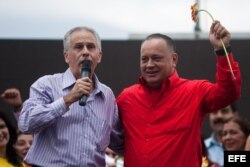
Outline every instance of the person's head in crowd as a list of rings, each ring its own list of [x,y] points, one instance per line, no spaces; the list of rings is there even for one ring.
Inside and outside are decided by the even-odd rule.
[[[247,139],[247,138],[250,134],[250,127],[249,122],[248,120],[244,118],[239,116],[235,116],[235,117],[229,120],[225,123],[223,127],[222,140],[225,150],[232,151],[244,151]]]
[[[13,146],[16,142],[17,138],[17,127],[14,123],[13,125],[13,120],[12,118],[13,116],[11,112],[0,111],[0,156],[2,159],[7,161],[4,163],[9,163],[9,165],[20,167],[22,166],[22,162],[18,155],[17,154]],[[0,165],[1,167],[1,163]]]
[[[223,124],[227,121],[234,117],[237,112],[236,105],[237,104],[232,104],[225,107],[214,112],[209,113],[209,120],[212,131],[217,135],[221,136],[222,131],[223,127]],[[217,139],[218,141],[218,138]]]
[[[178,56],[176,52],[175,42],[169,37],[161,34],[156,33],[156,34],[149,35],[142,43],[141,46],[140,67],[142,76],[145,81],[150,88],[157,88],[161,87],[162,83],[166,78],[167,77],[171,76],[175,70],[178,60]]]
[[[63,41],[64,51],[64,55],[65,61],[69,66],[72,72],[76,79],[80,78],[81,76],[82,64],[83,60],[88,59],[86,60],[91,60],[91,73],[90,78],[92,78],[92,76],[97,65],[97,64],[101,62],[102,55],[101,40],[99,36],[95,31],[90,28],[86,27],[77,27],[72,29],[66,33]],[[84,36],[84,43],[86,43],[86,48],[84,47],[82,39]]]
[[[15,144],[14,143],[14,147],[19,157],[20,157],[23,161],[31,145],[33,140],[33,136],[30,134],[25,134],[19,131],[18,134],[17,140]]]

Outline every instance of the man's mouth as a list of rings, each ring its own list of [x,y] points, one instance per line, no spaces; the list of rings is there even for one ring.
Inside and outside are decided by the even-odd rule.
[[[146,74],[152,75],[158,73],[158,71],[153,71],[149,70],[151,71],[146,71]]]

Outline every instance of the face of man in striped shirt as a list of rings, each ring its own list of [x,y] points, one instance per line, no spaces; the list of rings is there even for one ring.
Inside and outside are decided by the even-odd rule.
[[[79,30],[74,32],[73,32],[70,37],[70,42],[69,47],[64,53],[65,61],[69,66],[76,79],[81,77],[81,73],[82,63],[83,60],[87,59],[91,61],[91,72],[92,70],[91,77],[97,65],[97,64],[101,62],[102,54],[101,50],[99,49],[97,45],[97,41],[94,35],[90,32],[86,30]]]

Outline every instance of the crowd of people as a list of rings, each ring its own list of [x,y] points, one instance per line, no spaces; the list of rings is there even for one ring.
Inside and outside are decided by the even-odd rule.
[[[101,40],[97,32],[90,27],[74,27],[65,34],[63,41],[63,51],[65,61],[69,67],[62,73],[58,73],[41,77],[31,85],[28,99],[22,102],[20,91],[15,88],[5,89],[1,95],[2,100],[13,107],[13,111],[0,111],[0,166],[6,167],[13,166],[24,167],[28,166],[37,167],[127,167],[183,166],[202,167],[208,166],[212,167],[223,166],[223,150],[250,150],[250,129],[248,121],[240,117],[237,111],[230,105],[240,98],[241,90],[241,78],[239,64],[234,60],[230,42],[232,38],[227,30],[219,21],[214,21],[211,26],[209,34],[209,39],[217,57],[216,83],[205,80],[191,80],[180,77],[176,69],[178,62],[178,55],[174,40],[168,36],[159,33],[151,34],[142,41],[140,53],[140,65],[141,75],[139,83],[126,88],[115,98],[111,88],[98,80],[95,70],[104,57],[102,51]],[[209,139],[203,140],[201,129],[202,122],[208,113],[213,133]],[[226,48],[231,66],[234,73],[234,78],[231,74],[223,44]],[[79,100],[86,96],[84,105],[79,105]],[[82,64],[87,59],[89,63],[87,70]]]
[[[209,114],[209,119],[212,132],[211,136],[204,141],[208,153],[207,155],[208,159],[212,162],[216,164],[220,167],[224,167],[224,151],[242,151],[246,150],[247,152],[247,145],[249,145],[249,140],[247,143],[247,139],[250,135],[250,123],[248,119],[241,116],[240,115],[237,109],[236,104],[237,103],[233,103],[225,107],[215,111]]]
[[[7,104],[11,106],[13,110],[11,111],[6,111],[0,110],[0,162],[0,166],[3,167],[30,167],[30,165],[24,162],[24,159],[32,143],[33,139],[33,135],[31,134],[25,134],[19,131],[17,125],[19,116],[22,106],[22,99],[20,91],[16,88],[10,88],[5,90],[1,94],[1,99]]]

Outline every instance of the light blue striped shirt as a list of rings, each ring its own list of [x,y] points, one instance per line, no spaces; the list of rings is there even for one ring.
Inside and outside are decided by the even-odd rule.
[[[121,127],[114,95],[111,89],[98,81],[97,77],[95,75],[95,88],[88,98],[86,106],[80,106],[78,102],[73,103],[68,109],[65,104],[63,98],[73,87],[76,80],[69,68],[65,73],[44,76],[39,79],[31,86],[29,99],[25,101],[19,118],[18,125],[20,130],[26,133],[34,133],[34,139],[31,147],[25,159],[27,163],[45,167],[105,167],[105,148],[109,145],[110,141],[115,141],[113,149],[122,149],[122,135],[122,131]]]

